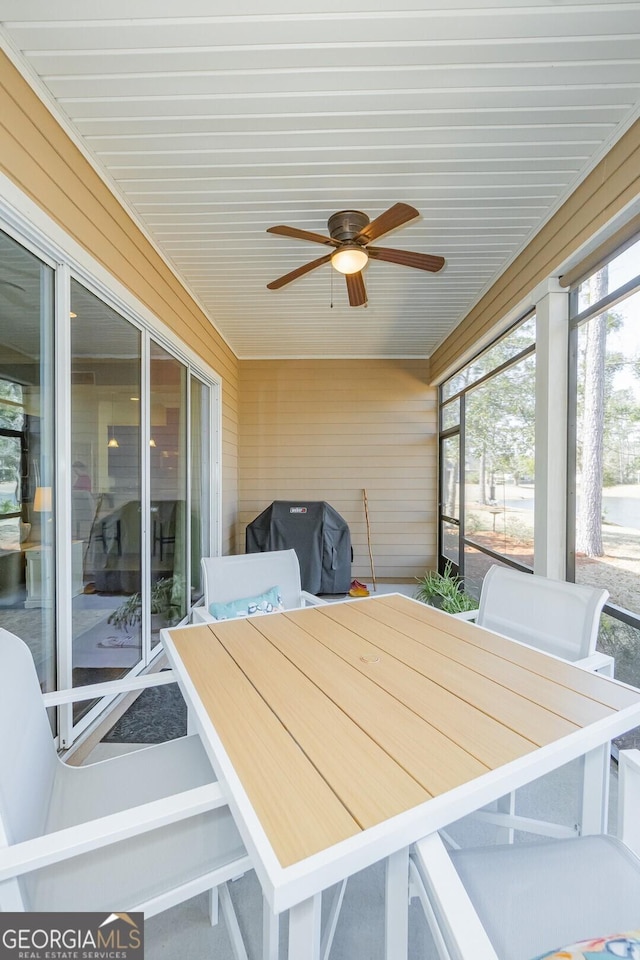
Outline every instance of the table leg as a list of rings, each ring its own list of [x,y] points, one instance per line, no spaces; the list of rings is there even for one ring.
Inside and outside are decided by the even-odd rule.
[[[279,952],[279,915],[274,914],[271,909],[267,900],[263,895],[263,960],[278,960]]]
[[[588,752],[583,759],[583,788],[581,812],[581,835],[605,833],[607,831],[610,759],[610,744],[606,743]]]
[[[288,956],[289,960],[320,960],[321,899],[321,894],[317,894],[291,908],[289,912],[289,927]]]
[[[386,863],[385,934],[385,960],[403,960],[408,954],[409,858],[409,849],[405,848],[389,856]]]

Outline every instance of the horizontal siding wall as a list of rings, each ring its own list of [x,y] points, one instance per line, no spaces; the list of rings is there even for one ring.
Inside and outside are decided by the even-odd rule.
[[[223,379],[223,552],[230,552],[236,535],[237,480],[238,376],[236,357],[124,208],[6,56],[0,51],[0,170],[69,234]]]
[[[640,120],[633,125],[541,230],[531,242],[432,356],[430,365],[432,381],[436,383],[453,370],[461,357],[466,357],[478,340],[486,336],[497,323],[526,298],[539,283],[556,274],[561,264],[577,251],[615,216],[640,195]]]
[[[344,517],[350,527],[354,551],[353,576],[370,584],[371,575],[362,492],[367,490],[375,571],[378,580],[411,580],[435,564],[436,466],[436,391],[428,385],[428,370],[425,361],[299,361],[240,361],[240,428],[238,553],[243,551],[246,525],[274,500],[299,499],[328,502]]]

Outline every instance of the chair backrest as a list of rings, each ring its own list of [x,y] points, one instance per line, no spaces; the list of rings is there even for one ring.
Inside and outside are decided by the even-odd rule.
[[[205,605],[207,609],[212,602],[225,603],[235,600],[258,595],[275,586],[280,587],[283,604],[286,609],[295,609],[302,606],[300,568],[295,549],[219,557],[202,558],[201,562],[203,574]]]
[[[554,580],[505,567],[493,565],[483,580],[477,624],[568,660],[575,661],[592,654],[595,649],[601,611],[609,595],[607,590],[564,581]]]
[[[23,641],[13,634],[0,627],[0,843],[14,843],[40,835],[44,829],[58,760],[31,652]]]

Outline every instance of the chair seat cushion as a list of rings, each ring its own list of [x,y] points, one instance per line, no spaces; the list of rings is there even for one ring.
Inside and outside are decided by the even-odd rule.
[[[600,954],[605,953],[610,956],[632,959],[640,955],[640,929],[584,940],[542,955],[534,960],[587,960]]]
[[[281,611],[285,609],[282,599],[280,587],[276,585],[260,594],[231,601],[224,603],[214,602],[210,604],[209,611],[216,620],[224,620],[270,613]]]
[[[229,865],[227,880],[237,874],[237,859],[245,855],[245,850],[228,808],[223,807],[117,843],[34,872],[22,881],[26,908],[30,911],[58,912],[95,911],[126,912],[138,907],[146,901],[175,889],[180,884],[205,880],[201,888],[193,891],[194,895],[207,888],[206,877],[211,871]]]
[[[640,860],[618,839],[608,836],[585,836],[571,839],[509,844],[453,851],[451,858],[497,953],[501,960],[527,960],[557,949],[558,945],[574,943],[586,937],[634,929],[640,917]]]
[[[244,847],[228,808],[224,807],[149,832],[34,872],[22,880],[27,909],[34,911],[122,911],[166,892],[183,882],[196,881],[211,871],[244,856]],[[56,783],[51,796],[47,832],[54,831],[204,785],[216,779],[199,737],[194,735],[149,747],[86,766],[74,767],[59,763]]]

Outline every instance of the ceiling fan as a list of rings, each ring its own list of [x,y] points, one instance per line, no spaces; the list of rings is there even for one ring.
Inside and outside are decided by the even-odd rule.
[[[370,243],[390,231],[418,217],[420,212],[412,206],[402,203],[397,203],[372,221],[363,212],[352,210],[339,211],[328,219],[329,236],[282,225],[270,227],[268,233],[324,244],[335,248],[332,252],[298,268],[268,284],[267,289],[278,289],[318,267],[329,262],[345,276],[350,306],[355,307],[366,304],[367,296],[362,271],[369,259],[383,260],[431,272],[438,272],[446,264],[443,257],[382,247],[371,247]]]

